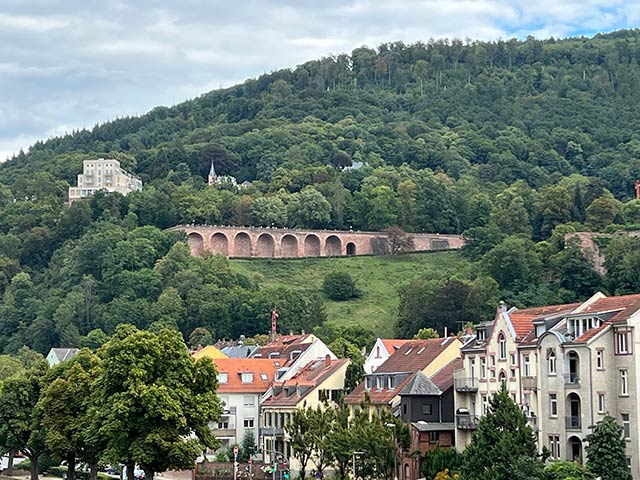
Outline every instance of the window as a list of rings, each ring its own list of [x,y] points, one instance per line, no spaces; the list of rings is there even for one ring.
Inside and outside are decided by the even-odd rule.
[[[482,415],[486,415],[488,412],[489,403],[488,401],[488,397],[486,394],[482,394],[481,396],[482,408]]]
[[[438,442],[439,432],[435,431],[430,431],[429,434],[429,442],[432,443],[436,443]],[[405,478],[408,478],[408,476],[405,476]]]
[[[432,404],[430,404],[424,403],[422,407],[422,411],[424,415],[432,415]]]
[[[242,373],[241,376],[241,382],[244,383],[252,383],[253,381],[253,373]]]
[[[626,369],[622,369],[621,371],[620,369],[620,395],[623,396],[628,396],[629,394],[628,376],[628,372]]]
[[[376,354],[375,358],[381,358],[380,349],[380,347],[378,346],[376,346]]]
[[[499,359],[502,360],[506,360],[507,353],[506,350],[506,339],[503,333],[500,333],[499,338],[498,336],[499,350]]]
[[[627,343],[627,333],[626,331],[624,332],[620,332],[616,333],[616,353],[619,354],[627,354],[629,353]]]
[[[403,414],[404,415],[408,414],[407,413],[407,404],[405,403],[404,402],[402,406]]]
[[[503,383],[507,382],[506,381],[506,374],[503,369],[502,371],[501,369],[499,376],[498,375],[498,380]]]
[[[515,354],[511,354],[510,357],[510,361],[511,365],[516,366],[516,356]]]
[[[476,331],[477,335],[476,339],[479,341],[484,341],[486,338],[486,333],[484,329],[477,329]]]
[[[598,401],[597,403],[598,407],[598,413],[605,413],[606,406],[605,399],[605,393],[601,392],[600,391],[597,395]]]
[[[549,394],[550,408],[550,416],[555,417],[559,416],[558,415],[558,407],[557,394],[553,393],[554,394]]]
[[[254,406],[255,404],[255,397],[252,395],[247,395],[245,396],[244,397],[244,406]]]
[[[245,419],[243,423],[244,423],[244,428],[254,428],[254,419]]]
[[[556,369],[556,365],[557,365],[555,352],[551,351],[548,356],[548,374],[551,375],[556,375],[557,370]]]
[[[217,428],[220,429],[228,429],[229,427],[229,422],[227,421],[220,421],[219,423],[218,421]]]
[[[486,379],[487,377],[487,366],[486,357],[480,357],[480,378],[482,379]]]
[[[262,381],[267,381],[268,379],[268,375],[265,373],[261,373],[260,376]]]
[[[516,376],[516,370],[515,368],[511,368],[510,371],[510,378],[515,378]]]
[[[495,355],[491,355],[490,360],[491,358],[491,367],[494,368],[496,367],[496,360]]]
[[[560,458],[560,437],[557,435],[548,435],[548,446],[550,454],[550,458],[557,460],[561,459]]]
[[[604,350],[599,348],[596,352],[596,367],[599,371],[604,369]]]
[[[567,330],[569,335],[573,336],[573,338],[577,338],[583,335],[587,331],[593,328],[598,328],[601,323],[600,319],[596,317],[585,317],[581,318],[572,318],[568,319],[567,324]]]
[[[526,377],[530,377],[531,375],[530,355],[524,355],[523,357],[524,363],[524,376]]]
[[[474,380],[476,375],[475,368],[475,357],[471,357],[470,359],[469,357],[470,372],[472,380],[473,378]]]
[[[223,384],[227,383],[228,381],[228,374],[226,373],[218,373],[217,377],[218,383]]]
[[[623,430],[625,439],[630,439],[630,415],[628,414],[624,413],[622,414],[621,414]]]

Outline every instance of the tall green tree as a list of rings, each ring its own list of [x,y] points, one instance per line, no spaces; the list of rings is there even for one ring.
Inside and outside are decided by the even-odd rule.
[[[592,432],[584,439],[587,443],[586,449],[587,457],[587,465],[589,469],[603,480],[631,480],[632,476],[628,465],[625,451],[626,449],[626,443],[623,433],[623,428],[618,424],[614,418],[609,415],[604,415],[606,416],[594,426]]]

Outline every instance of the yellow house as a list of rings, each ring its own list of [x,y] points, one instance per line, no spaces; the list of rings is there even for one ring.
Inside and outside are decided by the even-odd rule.
[[[198,350],[192,353],[192,357],[196,360],[199,360],[203,358],[209,358],[213,360],[220,359],[226,359],[229,357],[211,344]]]

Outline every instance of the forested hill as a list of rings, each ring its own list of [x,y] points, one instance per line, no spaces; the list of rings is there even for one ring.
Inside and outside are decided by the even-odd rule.
[[[640,29],[576,39],[484,42],[436,41],[412,45],[396,43],[366,48],[269,74],[229,89],[214,91],[171,108],[159,107],[142,117],[123,118],[36,145],[0,166],[0,351],[13,352],[25,344],[45,352],[51,345],[97,345],[123,320],[144,328],[177,327],[186,337],[199,327],[207,327],[216,338],[266,332],[270,309],[277,303],[283,328],[312,330],[325,320],[324,300],[318,284],[290,285],[237,271],[223,258],[191,259],[185,245],[161,229],[180,223],[198,223],[376,230],[396,225],[406,230],[465,234],[469,241],[455,271],[426,268],[406,262],[407,288],[390,284],[387,293],[399,288],[396,333],[407,337],[428,326],[456,328],[461,323],[490,318],[499,299],[522,306],[583,300],[597,290],[613,293],[640,292],[640,239],[617,238],[602,246],[607,256],[607,277],[598,276],[578,249],[564,244],[564,233],[580,230],[616,231],[640,226],[640,201],[634,200],[634,181],[640,177]],[[145,190],[126,196],[98,193],[88,201],[65,206],[67,189],[80,171],[83,158],[113,157],[145,181]],[[219,173],[252,183],[247,188],[205,185],[211,161]]]

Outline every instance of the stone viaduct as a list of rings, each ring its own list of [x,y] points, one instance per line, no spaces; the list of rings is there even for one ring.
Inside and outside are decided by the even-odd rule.
[[[388,247],[387,234],[380,232],[366,232],[327,230],[300,230],[296,229],[195,225],[179,225],[167,230],[171,231],[184,231],[192,254],[197,255],[207,252],[232,257],[285,258],[306,257],[322,257],[356,255],[380,255],[386,253]],[[461,235],[447,235],[419,233],[407,235],[413,240],[413,251],[457,249],[463,247],[464,241]]]

